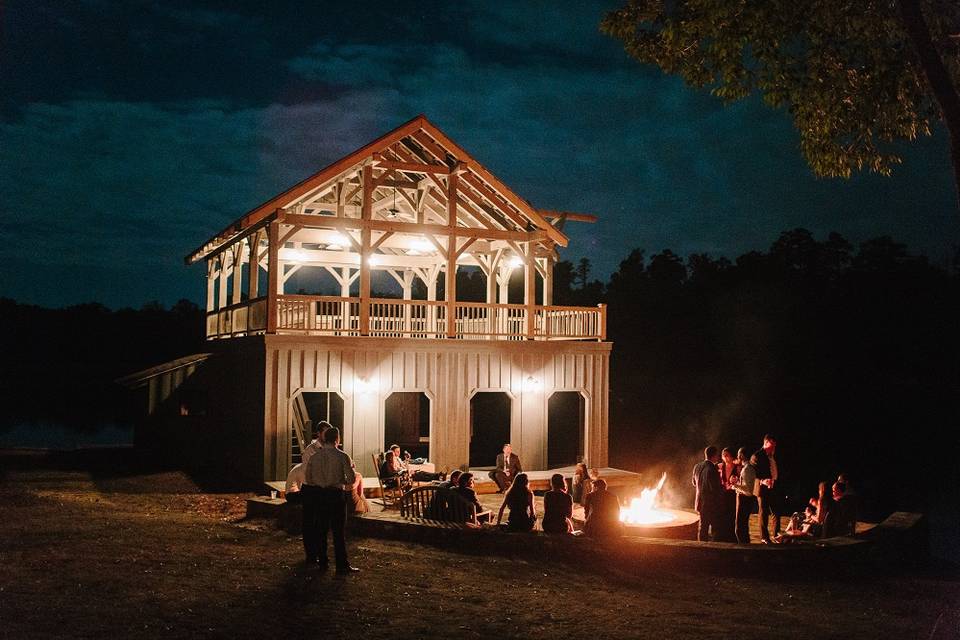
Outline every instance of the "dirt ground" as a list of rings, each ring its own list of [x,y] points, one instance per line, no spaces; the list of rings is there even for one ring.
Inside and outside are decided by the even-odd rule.
[[[851,638],[960,638],[960,583],[952,572],[931,568],[905,574],[849,577],[792,575],[777,578],[677,573],[666,570],[635,575],[502,558],[479,558],[423,546],[368,539],[350,539],[351,561],[363,571],[346,579],[303,566],[300,541],[261,523],[243,521],[245,494],[204,494],[184,475],[172,472],[141,475],[17,461],[0,460],[0,567],[0,638],[105,637],[230,637],[459,638]]]

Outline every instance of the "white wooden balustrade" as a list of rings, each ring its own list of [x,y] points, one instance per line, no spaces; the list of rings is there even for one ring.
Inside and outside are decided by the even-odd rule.
[[[454,335],[459,339],[520,340],[605,340],[606,305],[593,307],[533,306],[533,334],[528,336],[527,317],[529,307],[519,304],[492,304],[457,301],[454,305]],[[359,336],[362,299],[353,297],[278,295],[276,299],[277,333],[316,335]],[[446,303],[442,301],[409,300],[373,298],[369,300],[369,336],[440,339],[448,337]],[[208,339],[265,333],[267,325],[267,297],[260,297],[207,313],[206,329]]]

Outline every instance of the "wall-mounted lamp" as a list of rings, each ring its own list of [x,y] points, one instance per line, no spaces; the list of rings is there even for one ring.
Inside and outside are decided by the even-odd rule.
[[[541,381],[537,379],[532,376],[528,376],[523,382],[522,387],[524,392],[540,392],[542,385]]]
[[[524,262],[520,256],[515,255],[510,259],[508,264],[510,268],[516,268],[522,266]]]
[[[377,384],[375,381],[364,378],[355,378],[354,386],[355,392],[362,394],[370,394],[377,390]]]

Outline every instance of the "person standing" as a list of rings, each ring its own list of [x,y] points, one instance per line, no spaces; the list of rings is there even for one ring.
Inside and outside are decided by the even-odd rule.
[[[774,536],[779,535],[780,527],[779,506],[775,487],[779,476],[779,470],[775,455],[777,444],[776,438],[771,434],[766,434],[763,439],[763,447],[754,454],[756,473],[759,484],[756,495],[758,504],[758,513],[762,543],[771,545],[771,538],[769,528],[769,518],[772,514],[774,521]]]
[[[738,452],[738,457],[741,467],[739,479],[733,486],[736,493],[736,524],[735,531],[737,542],[744,544],[750,544],[749,519],[751,514],[756,512],[757,504],[755,493],[757,488],[756,469],[753,458],[748,459],[746,449],[741,447]]]
[[[503,445],[502,453],[497,455],[495,468],[488,473],[489,477],[498,485],[498,493],[502,493],[508,489],[512,484],[514,478],[523,471],[519,458],[516,454],[513,454],[511,445],[508,443]]]
[[[733,485],[739,482],[740,463],[729,448],[724,447],[721,451],[721,462],[719,466],[723,490],[723,496],[721,510],[718,516],[718,525],[719,535],[717,539],[724,542],[738,542],[735,532],[736,518],[736,492]]]
[[[349,493],[353,491],[356,478],[353,463],[348,454],[337,448],[340,438],[339,429],[331,426],[322,433],[322,446],[308,461],[305,476],[305,483],[302,488],[304,511],[303,542],[307,563],[315,563],[325,570],[329,564],[327,553],[327,536],[332,530],[337,575],[345,575],[359,570],[350,565],[347,556],[344,531]]]
[[[696,490],[695,509],[700,515],[698,534],[698,541],[709,541],[712,532],[714,538],[720,538],[720,533],[718,523],[723,504],[723,487],[718,466],[720,459],[720,453],[716,446],[710,445],[704,451],[704,459],[693,468],[692,483]]]

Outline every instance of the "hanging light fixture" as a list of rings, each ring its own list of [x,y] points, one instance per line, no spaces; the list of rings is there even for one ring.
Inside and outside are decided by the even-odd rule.
[[[397,190],[394,185],[393,192],[393,205],[388,211],[388,218],[397,218],[400,212],[396,204],[396,200]]]

